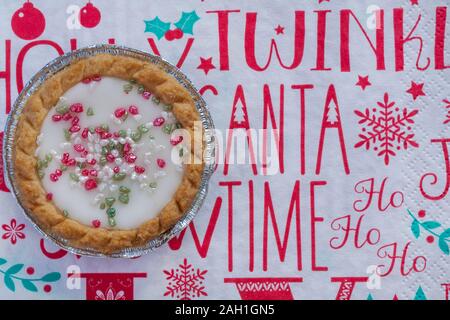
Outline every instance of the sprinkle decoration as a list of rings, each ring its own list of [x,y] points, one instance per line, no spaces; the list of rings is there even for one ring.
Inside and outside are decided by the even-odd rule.
[[[43,179],[52,161],[56,161],[56,168],[49,172],[49,180],[54,183],[58,183],[62,175],[67,174],[72,187],[79,187],[86,191],[95,193],[94,201],[96,206],[105,212],[109,227],[115,227],[118,210],[115,204],[127,205],[132,198],[132,189],[126,183],[136,181],[140,189],[148,190],[151,195],[157,187],[155,180],[167,174],[163,170],[166,166],[166,162],[162,157],[157,157],[156,164],[150,160],[165,148],[161,145],[157,145],[151,132],[153,128],[158,127],[165,133],[170,134],[181,124],[169,121],[176,118],[171,114],[172,107],[163,105],[161,115],[148,122],[140,123],[141,119],[140,109],[136,105],[118,106],[110,116],[109,123],[102,123],[95,126],[87,126],[83,124],[84,117],[91,117],[96,113],[93,106],[85,107],[81,102],[68,105],[62,97],[54,109],[50,119],[57,125],[63,125],[62,132],[65,142],[60,145],[62,153],[47,154],[42,158],[37,159],[36,169],[39,177]],[[134,90],[146,100],[151,99],[157,105],[161,104],[160,100],[135,81],[131,80],[124,84],[123,89],[126,94]],[[141,141],[147,135],[151,142],[145,145],[150,149],[141,160],[139,149],[144,145]],[[85,85],[101,80],[101,76],[92,76],[81,80]],[[182,142],[183,136],[171,137],[169,143],[174,146]],[[110,129],[111,124],[120,125],[125,123],[130,124],[126,129],[122,128],[116,131]],[[99,228],[101,224],[100,220],[94,219],[91,223],[94,228]],[[46,193],[46,199],[52,202],[54,197],[52,193]],[[69,215],[68,210],[61,210],[64,217]]]

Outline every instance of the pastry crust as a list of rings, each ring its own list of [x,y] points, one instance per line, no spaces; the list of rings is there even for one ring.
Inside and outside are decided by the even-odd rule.
[[[194,155],[194,146],[191,144],[191,156],[197,158],[197,164],[186,164],[182,181],[172,199],[160,212],[158,216],[144,223],[135,229],[123,230],[91,227],[63,215],[60,209],[51,202],[46,200],[46,193],[37,174],[35,151],[37,147],[36,140],[47,114],[65,92],[85,78],[97,75],[117,77],[126,80],[135,80],[155,95],[166,104],[173,106],[173,113],[184,128],[190,131],[194,130],[194,122],[200,119],[193,100],[188,91],[171,76],[153,64],[129,57],[116,56],[107,54],[100,54],[96,56],[78,60],[59,72],[43,83],[39,89],[29,98],[19,119],[15,135],[16,139],[13,151],[16,184],[22,196],[22,204],[33,216],[36,223],[46,232],[52,235],[64,238],[69,246],[86,249],[92,249],[105,253],[111,253],[126,248],[141,246],[169,229],[181,218],[192,203],[199,188],[204,164]]]

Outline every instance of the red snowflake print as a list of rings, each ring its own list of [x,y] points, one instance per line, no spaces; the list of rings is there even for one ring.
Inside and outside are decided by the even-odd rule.
[[[3,240],[9,239],[13,245],[15,245],[17,241],[17,239],[25,239],[25,234],[21,231],[25,229],[25,224],[17,224],[16,219],[13,218],[10,222],[10,224],[3,224],[2,227],[5,232],[2,237]]]
[[[378,108],[367,108],[363,111],[355,110],[354,112],[360,119],[358,123],[362,126],[362,131],[359,135],[360,140],[355,144],[355,148],[364,147],[368,150],[372,147],[379,157],[384,157],[384,165],[389,165],[391,157],[396,156],[396,152],[402,149],[406,150],[409,146],[418,148],[418,143],[413,140],[414,136],[411,132],[412,128],[411,125],[414,124],[414,116],[418,113],[417,109],[411,111],[406,108],[401,109],[395,105],[395,102],[390,102],[388,93],[385,92],[383,102],[377,102]]]
[[[442,101],[446,104],[445,107],[447,109],[447,113],[446,118],[443,123],[445,124],[449,124],[450,122],[450,101],[448,100],[444,100]]]
[[[169,296],[181,300],[190,300],[193,298],[204,296],[208,296],[204,289],[203,283],[207,270],[202,270],[193,268],[192,265],[187,263],[187,259],[184,259],[183,264],[180,264],[178,269],[165,270],[163,271],[168,281],[168,285],[166,287],[167,290],[164,294],[164,296]]]

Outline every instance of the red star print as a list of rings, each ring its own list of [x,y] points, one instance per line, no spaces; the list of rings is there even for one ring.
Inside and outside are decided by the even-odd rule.
[[[411,86],[406,92],[411,94],[413,98],[413,100],[415,100],[420,96],[424,96],[426,95],[423,90],[424,84],[425,83],[416,83],[413,81],[411,81]]]
[[[212,63],[212,57],[206,58],[204,58],[200,57],[200,63],[197,69],[200,69],[204,71],[205,75],[207,75],[209,71],[216,68]]]
[[[358,75],[358,82],[354,85],[359,86],[360,86],[363,91],[364,91],[367,86],[371,86],[371,83],[369,81],[369,76],[362,76]]]
[[[284,34],[284,30],[285,28],[280,25],[279,25],[274,29],[277,35],[282,34]]]
[[[418,0],[410,0],[411,5],[419,5],[419,4]]]

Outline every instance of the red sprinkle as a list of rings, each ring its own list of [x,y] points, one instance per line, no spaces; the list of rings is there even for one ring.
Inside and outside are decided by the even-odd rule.
[[[120,172],[120,168],[117,166],[116,165],[113,169],[114,174],[115,173],[119,173]]]
[[[87,162],[91,165],[95,165],[97,161],[95,160],[97,159],[92,159],[92,160]]]
[[[64,120],[65,121],[70,121],[68,120],[72,119],[73,116],[68,112],[66,113],[62,116],[63,121]]]
[[[79,113],[83,112],[84,109],[82,104],[80,103],[75,103],[70,106],[70,111],[75,113]]]
[[[85,139],[88,137],[89,130],[87,129],[89,128],[85,128],[85,130],[84,128],[81,134],[81,137]]]
[[[126,110],[126,109],[122,107],[117,109],[116,109],[114,113],[115,117],[120,119],[121,118],[125,115],[127,111]]]
[[[62,115],[58,114],[54,114],[52,117],[52,120],[55,122],[57,122],[61,120],[62,119]]]
[[[177,145],[183,141],[183,136],[179,136],[175,138],[172,138],[170,141],[170,142],[173,146]]]
[[[108,139],[112,137],[112,133],[106,132],[101,132],[100,135],[101,138],[104,139]]]
[[[74,125],[68,130],[72,133],[74,133],[80,131],[80,129],[81,129],[79,125]]]
[[[53,194],[51,193],[47,193],[46,196],[47,201],[52,201],[53,197]]]
[[[155,119],[154,118],[153,125],[157,127],[158,127],[164,124],[165,120],[163,117],[159,117]]]
[[[157,158],[157,164],[160,168],[164,168],[166,164],[165,160],[159,158],[158,160]]]
[[[80,152],[81,152],[85,151],[85,147],[83,145],[79,144],[75,144],[73,147],[75,151]]]
[[[68,161],[67,159],[66,165],[71,166],[75,166],[76,164],[76,163],[75,159],[69,159]]]
[[[94,220],[92,220],[92,224],[94,228],[98,228],[102,225],[101,224],[100,220],[96,219]]]
[[[53,183],[54,182],[58,181],[59,177],[54,173],[51,173],[50,175],[50,179]]]
[[[62,160],[65,161],[69,160],[69,153],[63,153]]]
[[[87,84],[91,82],[91,78],[89,77],[85,78],[82,80],[82,83]]]
[[[89,174],[89,170],[87,169],[83,169],[81,172],[82,175],[84,176],[88,176]]]
[[[106,156],[107,161],[109,162],[113,162],[115,161],[115,157],[110,153],[109,152]]]
[[[144,91],[142,94],[142,96],[143,98],[148,100],[151,96],[151,93],[147,91]]]
[[[97,177],[98,173],[97,170],[93,169],[91,170],[90,170],[89,174],[91,175],[89,176]]]
[[[98,81],[96,82],[101,81],[101,79],[102,79],[100,75],[97,74],[93,76],[92,79],[94,81]]]
[[[130,153],[126,155],[125,160],[129,163],[134,163],[136,161],[137,157],[135,154],[131,153]]]
[[[135,166],[135,168],[134,168],[136,173],[139,174],[141,174],[145,172],[145,168],[140,166]]]
[[[79,122],[79,118],[80,117],[77,116],[73,117],[72,122],[73,125],[77,125]]]
[[[62,176],[62,171],[60,169],[56,169],[55,172],[55,173],[58,177]]]
[[[86,179],[85,186],[84,184],[86,190],[88,190],[88,191],[96,188],[97,187],[97,183],[95,179],[91,178],[87,180]]]
[[[139,111],[137,107],[133,105],[132,105],[130,106],[129,106],[128,110],[130,114],[135,115],[139,114]]]
[[[96,127],[95,130],[96,133],[101,134],[103,132],[104,132],[102,128],[100,127]]]
[[[125,143],[123,149],[123,151],[125,154],[131,151],[131,145],[129,143]]]
[[[116,131],[116,132],[113,133],[113,135],[115,138],[119,138],[120,137],[120,133]]]

